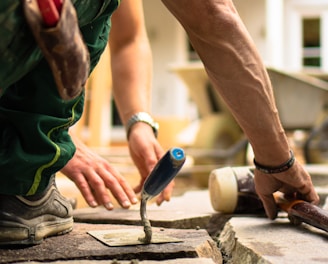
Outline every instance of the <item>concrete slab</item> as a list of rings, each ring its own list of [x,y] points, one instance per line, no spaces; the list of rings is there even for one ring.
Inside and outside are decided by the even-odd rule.
[[[48,262],[52,261],[89,260],[147,260],[154,260],[154,261],[175,259],[194,258],[209,258],[213,259],[214,263],[222,263],[221,253],[214,242],[205,230],[201,230],[189,229],[185,230],[173,229],[164,229],[165,234],[182,240],[178,247],[176,243],[142,245],[122,247],[110,247],[100,242],[91,236],[86,231],[95,230],[128,229],[132,226],[122,225],[108,225],[100,224],[96,225],[88,224],[75,223],[73,231],[71,233],[61,236],[48,238],[41,244],[33,247],[17,248],[0,248],[0,263],[13,263],[30,261]],[[153,232],[164,232],[158,228],[153,228]]]
[[[134,260],[130,261],[102,260],[69,260],[67,261],[56,261],[51,263],[54,264],[161,264],[164,262],[162,261],[156,261],[148,260],[142,261]],[[165,264],[215,264],[215,262],[210,258],[202,258],[194,259],[190,258],[186,258],[184,259],[165,260]],[[38,264],[43,263],[45,262],[23,262],[20,264]]]
[[[291,225],[286,217],[281,217],[274,221],[265,218],[247,217],[232,217],[226,224],[218,239],[225,263],[244,264],[262,263],[281,264],[288,263],[298,264],[305,263],[309,264],[328,263],[328,234],[325,232],[305,224],[298,226]]]
[[[147,213],[152,225],[153,226],[171,228],[180,228],[185,229],[192,228],[205,228],[212,216],[215,212],[211,205],[208,190],[202,191],[194,191],[188,192],[181,196],[173,197],[170,202],[165,203],[159,206],[153,203],[147,205]],[[128,210],[118,208],[111,211],[106,210],[102,207],[94,208],[82,208],[74,211],[74,216],[75,222],[94,223],[119,224],[132,225],[141,225],[141,219],[139,209],[139,205],[137,205]]]

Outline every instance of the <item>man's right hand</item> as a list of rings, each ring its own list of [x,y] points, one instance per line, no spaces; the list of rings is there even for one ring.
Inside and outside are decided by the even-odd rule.
[[[283,192],[286,197],[292,197],[299,198],[314,204],[319,204],[319,197],[316,192],[312,183],[311,177],[305,170],[303,166],[296,160],[291,168],[284,172],[272,174],[266,174],[255,169],[255,184],[257,193],[261,199],[263,203],[267,216],[271,219],[275,219],[277,216],[278,209],[275,201],[273,195],[274,192],[279,191]]]
[[[109,192],[109,190],[123,208],[129,208],[133,204],[139,203],[135,193],[126,180],[109,162],[94,152],[86,146],[79,140],[73,137],[73,140],[76,146],[76,152],[72,158],[61,171],[64,174],[76,184],[89,206],[94,207],[100,205],[104,205],[108,210],[112,210],[113,206]]]

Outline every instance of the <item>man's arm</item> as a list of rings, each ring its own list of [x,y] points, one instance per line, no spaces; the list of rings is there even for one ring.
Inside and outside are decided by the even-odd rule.
[[[194,47],[204,64],[209,77],[216,89],[224,99],[233,114],[247,136],[253,148],[257,163],[268,166],[278,166],[290,159],[290,147],[283,128],[281,124],[273,95],[273,91],[266,70],[254,44],[238,14],[231,0],[161,0],[177,18],[185,28]],[[313,187],[310,176],[304,170],[297,160],[292,167],[284,172],[272,174],[265,174],[257,170],[255,177],[257,190],[264,204],[267,213],[270,218],[275,218],[277,212],[272,193],[279,190],[289,194],[297,192],[310,202],[318,202],[318,197]]]
[[[122,122],[125,126],[129,119],[135,114],[139,112],[150,112],[152,58],[151,51],[145,26],[144,19],[142,0],[124,0],[119,8],[112,18],[112,28],[110,36],[110,44],[114,99],[119,111]],[[142,122],[137,122],[130,130],[128,142],[131,156],[141,175],[141,179],[140,183],[135,189],[136,192],[140,192],[145,179],[158,161],[163,156],[164,152],[155,137],[152,129],[149,125]],[[158,204],[165,200],[169,200],[171,195],[174,183],[172,182],[157,199]]]
[[[141,0],[124,0],[119,8],[114,14],[112,18],[112,30],[110,36],[111,60],[112,68],[113,90],[114,97],[123,123],[126,124],[129,118],[134,114],[141,111],[149,112],[150,104],[151,53],[145,28]],[[118,201],[122,207],[127,208],[132,204],[138,202],[134,192],[121,174],[111,165],[104,159],[92,151],[87,147],[82,142],[72,135],[77,149],[73,157],[61,171],[67,176],[74,181],[88,203],[92,207],[102,204],[108,209],[113,208],[108,191],[109,190]],[[136,193],[140,191],[144,181],[150,172],[164,152],[156,139],[150,126],[144,123],[140,122],[132,126],[129,137],[129,147],[131,156],[137,167],[141,175],[140,183],[135,189]],[[159,204],[165,200],[169,200],[171,195],[174,183],[173,182],[158,196],[157,203]]]
[[[151,80],[152,60],[151,51],[145,27],[143,13],[142,0],[124,0],[116,12],[112,15],[112,28],[110,34],[109,41],[111,56],[111,64],[113,83],[113,95],[123,123],[126,124],[129,118],[134,114],[141,111],[150,112],[150,101],[151,93],[150,84]]]

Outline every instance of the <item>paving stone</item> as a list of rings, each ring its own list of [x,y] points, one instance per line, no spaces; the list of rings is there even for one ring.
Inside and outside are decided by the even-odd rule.
[[[75,223],[73,231],[66,235],[49,238],[39,245],[31,247],[19,248],[0,248],[0,263],[7,263],[27,261],[40,261],[44,262],[48,261],[79,260],[131,260],[135,259],[144,260],[162,260],[192,258],[212,258],[215,263],[222,263],[221,253],[214,242],[205,230],[185,229],[186,230],[164,228],[165,235],[175,237],[184,241],[180,243],[155,244],[120,247],[110,247],[104,244],[87,234],[87,231],[96,230],[131,229],[131,226],[125,225],[91,224]],[[153,232],[164,232],[159,228],[153,228]]]
[[[147,205],[147,214],[152,226],[171,228],[180,228],[184,229],[189,228],[205,228],[215,212],[210,203],[209,194],[207,190],[203,191],[196,191],[188,192],[181,196],[173,197],[170,202],[162,204],[160,207],[155,204],[151,204]],[[141,225],[139,206],[135,206],[128,210],[118,208],[111,211],[106,210],[102,207],[94,208],[82,208],[74,211],[74,218],[76,222],[97,223],[117,224],[134,225]]]
[[[233,217],[227,222],[219,237],[220,245],[225,263],[244,264],[262,263],[281,264],[287,263],[300,264],[315,264],[328,263],[328,233],[305,224],[298,226],[292,225],[286,217],[282,216],[273,221],[265,218],[249,217]]]
[[[118,261],[112,260],[114,261],[104,260],[76,260],[70,261],[60,261],[50,262],[53,264],[161,264],[164,262],[162,261],[154,261],[150,260],[140,261]],[[165,264],[215,264],[215,262],[210,258],[199,258],[195,259],[189,258],[185,258],[183,259],[165,260]],[[38,264],[43,263],[45,262],[23,262],[20,264]]]

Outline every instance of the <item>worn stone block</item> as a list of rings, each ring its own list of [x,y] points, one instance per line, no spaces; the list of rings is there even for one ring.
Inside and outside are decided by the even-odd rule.
[[[284,215],[273,221],[265,218],[249,217],[233,217],[227,222],[219,237],[219,244],[226,263],[240,263],[244,264],[263,263],[279,264],[286,263],[301,264],[305,263],[310,264],[328,263],[328,258],[327,254],[328,248],[328,233],[305,224],[298,226],[293,226]]]
[[[193,258],[211,258],[216,263],[222,263],[221,255],[215,243],[209,236],[205,230],[185,229],[186,230],[172,229],[164,229],[165,234],[182,240],[181,243],[154,244],[119,247],[110,247],[100,242],[86,233],[91,230],[129,229],[131,226],[124,225],[88,224],[76,223],[72,232],[66,235],[48,238],[42,244],[30,247],[20,248],[0,248],[0,263],[7,263],[27,261],[38,261],[45,262],[49,261],[68,260],[131,260],[135,259],[142,260],[163,260]],[[162,232],[157,228],[153,228],[153,232]]]
[[[171,201],[158,206],[155,204],[147,204],[147,214],[152,226],[171,228],[191,229],[196,228],[206,228],[207,225],[212,216],[215,212],[211,207],[208,190],[204,191],[196,191],[188,192],[181,196],[173,197]],[[94,208],[82,208],[74,211],[74,218],[76,222],[95,223],[117,224],[134,225],[141,225],[141,219],[138,205],[137,205],[128,210],[119,208],[109,211],[102,207]]]

